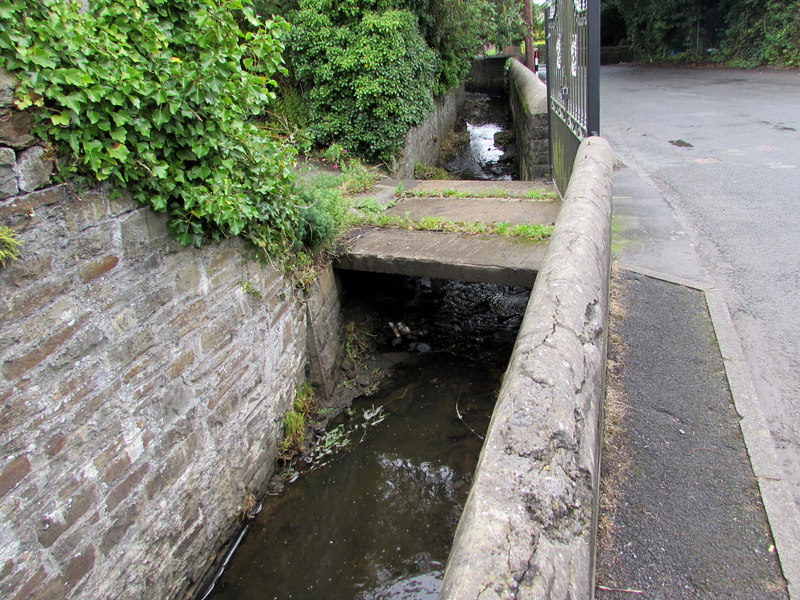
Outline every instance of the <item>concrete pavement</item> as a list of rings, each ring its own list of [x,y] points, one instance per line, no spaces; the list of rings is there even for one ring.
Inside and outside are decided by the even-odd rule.
[[[792,598],[797,597],[800,580],[800,376],[797,366],[800,297],[796,283],[800,252],[800,230],[797,226],[797,191],[800,187],[800,118],[800,73],[796,71],[744,71],[732,69],[615,66],[602,69],[602,132],[612,143],[624,167],[616,175],[614,209],[615,254],[620,263],[646,271],[658,279],[677,280],[702,290],[719,343],[728,383],[738,413],[742,416],[741,427]]]
[[[399,228],[366,228],[354,230],[347,244],[349,250],[337,259],[336,267],[340,269],[357,270],[532,287],[545,253],[547,242],[473,233],[447,233],[432,231],[416,231]],[[562,203],[549,197],[553,190],[551,185],[540,182],[511,181],[507,182],[457,181],[407,181],[406,192],[387,212],[417,222],[427,217],[466,223],[507,223],[511,225],[554,225]],[[383,185],[386,189],[393,190],[392,186]]]
[[[705,276],[694,245],[659,192],[633,170],[620,164],[615,176],[612,248],[619,271],[612,285],[618,306],[610,344],[613,369],[608,397],[624,408],[620,432],[606,454],[603,474],[605,506],[598,551],[597,597],[604,600],[629,597],[632,589],[653,598],[695,597],[728,599],[797,597],[800,523],[791,494],[782,481],[775,452],[724,297],[712,285],[692,278]]]
[[[800,211],[800,73],[797,69],[763,70],[619,65],[604,67],[601,72],[601,128],[622,161],[659,195],[656,215],[666,210],[674,218],[673,241],[692,248],[696,258],[670,254],[668,244],[659,244],[664,256],[654,259],[655,253],[639,252],[637,260],[662,261],[654,269],[673,275],[696,279],[719,289],[728,304],[735,329],[778,456],[781,478],[800,507],[800,289]],[[627,229],[629,224],[617,221],[618,228]],[[625,250],[621,249],[621,257],[628,262]]]

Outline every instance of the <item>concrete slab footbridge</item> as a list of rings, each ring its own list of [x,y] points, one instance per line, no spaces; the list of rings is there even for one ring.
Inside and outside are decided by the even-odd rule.
[[[393,227],[364,227],[354,230],[336,267],[340,269],[365,271],[532,287],[545,253],[547,239],[535,240],[528,237],[502,235],[516,226],[553,226],[562,205],[552,185],[542,181],[475,181],[434,180],[409,182],[399,197],[393,185],[378,185],[367,195],[390,207],[385,211],[407,224]],[[458,230],[448,232],[425,230],[426,222],[431,226],[445,223],[462,225],[451,227]],[[492,232],[483,232],[483,225],[495,225]]]

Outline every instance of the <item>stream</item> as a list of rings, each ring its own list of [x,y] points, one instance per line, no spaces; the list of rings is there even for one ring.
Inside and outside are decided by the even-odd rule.
[[[467,92],[463,113],[457,123],[454,131],[443,143],[437,165],[458,179],[473,180],[508,180],[517,178],[516,154],[511,113],[506,96],[472,92]]]
[[[435,600],[452,540],[469,488],[500,384],[529,295],[528,289],[370,274],[344,272],[344,318],[357,321],[372,342],[372,358],[384,374],[379,389],[358,399],[324,426],[332,451],[309,457],[306,469],[298,468],[297,480],[285,486],[279,496],[267,496],[263,510],[251,523],[246,536],[210,597],[222,599],[316,600],[323,598],[366,600]]]

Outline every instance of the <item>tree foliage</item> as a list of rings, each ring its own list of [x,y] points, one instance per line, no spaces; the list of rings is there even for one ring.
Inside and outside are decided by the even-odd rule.
[[[726,59],[735,61],[742,66],[777,65],[800,66],[800,0],[789,1],[781,0],[729,0],[726,20],[728,27],[726,37],[722,45],[723,54]]]
[[[432,110],[434,97],[441,95],[460,83],[468,70],[482,40],[481,29],[488,6],[485,1],[442,0],[299,0],[295,11],[290,12],[288,17],[293,27],[287,53],[295,78],[308,104],[312,134],[318,144],[340,143],[353,153],[371,160],[386,160],[396,151],[409,128],[419,123]],[[267,11],[271,0],[263,0],[262,9]],[[278,8],[281,0],[272,0],[273,7]]]
[[[244,235],[266,249],[274,252],[293,239],[298,210],[287,199],[292,187],[292,154],[288,148],[266,135],[253,121],[274,98],[275,74],[282,70],[282,35],[287,26],[280,20],[262,22],[241,0],[91,0],[86,7],[76,0],[3,0],[0,4],[0,57],[20,81],[16,102],[19,108],[37,108],[37,134],[57,147],[61,176],[85,175],[97,181],[108,180],[131,191],[135,199],[171,217],[168,226],[181,243],[199,245],[206,236]]]
[[[622,16],[625,22],[627,42],[631,44],[639,60],[661,60],[676,55],[689,60],[720,60],[743,66],[772,65],[800,65],[800,0],[674,0],[606,0],[603,7],[605,13],[615,12]]]
[[[419,30],[416,17],[407,10],[378,10],[378,3],[370,0],[301,0],[299,10],[292,15],[291,60],[296,79],[306,91],[312,125],[311,130],[317,142],[326,145],[337,142],[355,154],[374,160],[387,160],[397,148],[407,130],[421,121],[432,108],[435,62],[435,54],[426,44]]]

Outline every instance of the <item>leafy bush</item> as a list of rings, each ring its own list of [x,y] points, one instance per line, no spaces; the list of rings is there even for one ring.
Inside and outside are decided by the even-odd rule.
[[[501,27],[495,20],[495,13],[503,10],[503,5],[512,6],[511,11],[519,17],[521,4],[512,0],[490,2],[486,0],[406,0],[403,4],[419,18],[421,32],[428,45],[436,54],[436,66],[434,87],[433,91],[435,96],[441,96],[460,83],[466,75],[484,39],[493,37],[495,33],[495,26]]]
[[[299,198],[301,205],[298,224],[295,233],[298,247],[302,244],[311,249],[316,250],[333,243],[339,234],[344,230],[348,223],[349,202],[342,194],[340,189],[341,177],[326,175],[321,175],[307,183],[300,189]]]
[[[4,0],[0,5],[0,54],[8,69],[16,73],[21,83],[17,96],[18,108],[38,107],[36,134],[57,146],[62,177],[84,174],[97,181],[109,180],[130,190],[137,200],[170,215],[169,227],[181,243],[199,245],[207,235],[217,237],[242,234],[270,252],[279,250],[293,237],[298,212],[287,199],[292,187],[292,154],[284,144],[270,137],[252,121],[274,99],[275,74],[282,71],[282,37],[287,27],[282,20],[262,22],[242,0],[89,0],[85,11],[81,0]]]
[[[300,9],[291,16],[293,26],[290,45],[292,66],[298,82],[306,89],[312,125],[311,130],[318,144],[326,147],[335,141],[351,152],[371,160],[387,160],[399,146],[407,130],[421,121],[433,108],[433,82],[435,55],[420,34],[416,17],[407,10],[380,10],[376,0],[300,0]]]
[[[764,64],[783,65],[800,65],[800,3],[781,0],[719,0],[699,4],[694,0],[607,0],[603,4],[604,10],[616,10],[625,20],[627,41],[632,44],[638,61],[661,60],[666,58],[696,61],[711,59],[737,66],[753,67]],[[706,52],[709,48],[718,46],[720,51],[710,54]]]
[[[736,61],[742,66],[757,66],[762,64],[800,66],[800,4],[796,2],[784,2],[780,0],[740,0],[731,6],[726,18],[729,27],[722,48],[722,59]]]

